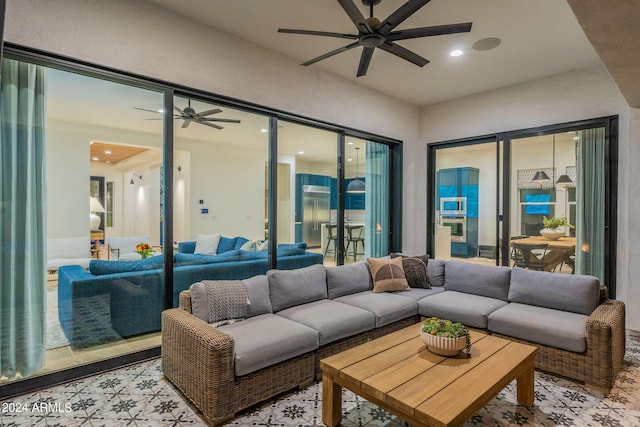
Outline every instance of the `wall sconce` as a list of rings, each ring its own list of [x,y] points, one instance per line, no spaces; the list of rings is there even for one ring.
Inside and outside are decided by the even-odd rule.
[[[178,172],[181,172],[182,170],[182,168],[179,164],[178,166],[174,166],[174,168],[176,168]]]
[[[132,175],[129,185],[131,186],[135,186],[134,177],[136,177],[140,180],[142,179],[142,175],[139,175],[134,172]]]
[[[560,176],[556,182],[556,184],[559,184],[566,190],[568,184],[574,183],[573,182],[569,176],[565,174],[564,174]]]

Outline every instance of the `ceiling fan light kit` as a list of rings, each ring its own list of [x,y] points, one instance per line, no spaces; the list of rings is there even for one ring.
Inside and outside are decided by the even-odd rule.
[[[349,34],[321,31],[279,28],[278,32],[284,33],[321,36],[356,40],[354,42],[319,56],[301,64],[307,66],[359,46],[363,47],[356,77],[366,76],[375,49],[379,48],[398,57],[421,67],[430,62],[426,59],[394,42],[409,39],[458,33],[469,32],[472,26],[472,22],[409,29],[394,31],[395,28],[429,2],[431,0],[409,0],[383,21],[374,17],[373,8],[382,0],[362,0],[363,5],[369,7],[370,16],[366,19],[352,0],[337,0],[340,5],[357,28],[358,34]]]

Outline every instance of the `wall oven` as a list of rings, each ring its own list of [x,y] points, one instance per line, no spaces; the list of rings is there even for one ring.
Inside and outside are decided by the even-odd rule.
[[[460,216],[466,216],[467,212],[467,197],[440,197],[440,215],[445,216],[451,216],[455,217]]]
[[[467,217],[451,217],[441,216],[440,225],[448,227],[451,229],[451,242],[462,243],[466,243],[467,239],[466,227],[467,227]]]

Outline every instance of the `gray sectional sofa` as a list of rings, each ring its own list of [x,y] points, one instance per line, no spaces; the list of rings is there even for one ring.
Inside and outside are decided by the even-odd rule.
[[[162,321],[162,364],[165,376],[200,409],[209,424],[217,425],[234,417],[237,412],[284,391],[309,384],[319,376],[319,359],[421,321],[421,317],[437,316],[461,322],[472,328],[538,346],[536,367],[605,389],[611,387],[620,368],[625,350],[624,303],[607,298],[597,279],[589,276],[565,275],[471,264],[457,261],[430,260],[427,264],[428,281],[407,291],[375,293],[366,262],[337,267],[313,266],[291,271],[275,271],[243,281],[247,291],[246,310],[242,319],[228,319],[211,309],[211,292],[230,284],[225,282],[199,282],[181,294],[180,308],[164,311]]]

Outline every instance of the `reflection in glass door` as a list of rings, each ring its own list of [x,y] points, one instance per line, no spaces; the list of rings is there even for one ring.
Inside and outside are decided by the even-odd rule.
[[[495,141],[477,144],[437,149],[435,160],[435,186],[432,215],[433,221],[433,249],[432,257],[442,259],[452,258],[469,261],[491,264],[497,264],[499,253],[496,222],[498,204],[500,200],[500,194],[497,187],[497,145]]]

